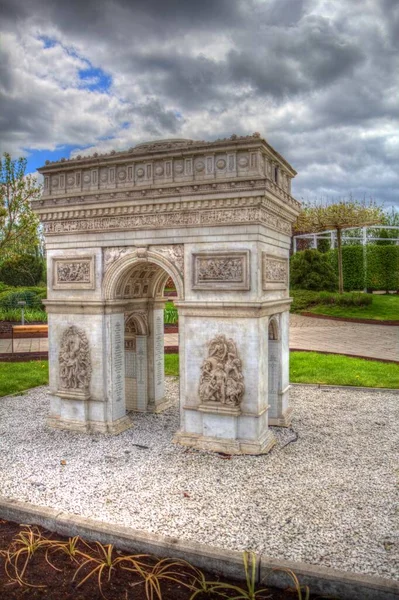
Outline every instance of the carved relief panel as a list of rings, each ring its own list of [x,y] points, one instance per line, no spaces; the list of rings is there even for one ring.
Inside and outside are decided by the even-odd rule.
[[[275,290],[286,289],[288,286],[288,260],[284,258],[276,257],[272,255],[262,252],[262,290]]]
[[[212,339],[208,346],[208,356],[203,362],[201,369],[201,374],[199,388],[199,396],[202,404],[211,403],[233,407],[239,407],[243,398],[245,389],[242,371],[242,363],[239,357],[235,342],[231,339],[227,339],[225,335],[219,335]]]
[[[88,394],[89,390],[92,370],[89,345],[85,332],[75,326],[70,326],[63,333],[60,344],[59,361],[59,373],[60,389],[70,392],[76,391],[81,394]]]
[[[193,254],[193,290],[250,290],[249,251],[241,251],[233,252],[211,252],[197,253]]]
[[[53,269],[52,286],[54,290],[69,289],[95,289],[95,256],[71,258],[53,258]]]

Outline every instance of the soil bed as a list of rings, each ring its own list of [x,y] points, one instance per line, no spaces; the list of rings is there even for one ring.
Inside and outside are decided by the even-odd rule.
[[[104,597],[109,600],[147,600],[143,580],[138,574],[124,570],[117,566],[112,572],[112,579],[108,582],[108,569],[104,570],[102,581],[102,596],[99,589],[97,572],[79,587],[78,585],[97,564],[93,562],[81,569],[74,582],[73,578],[77,569],[84,561],[84,557],[78,557],[76,563],[64,553],[50,550],[46,561],[46,550],[40,547],[34,554],[28,564],[24,577],[26,586],[10,580],[5,571],[5,559],[0,556],[0,598],[11,600],[47,598],[61,600],[97,600]],[[165,580],[161,581],[162,600],[188,600],[194,591],[188,588],[197,573],[189,567],[171,565],[170,570],[181,583]],[[0,550],[19,549],[12,545],[17,534],[28,527],[0,519]],[[299,596],[293,591],[285,591],[269,588],[265,592],[258,596],[259,600],[266,598],[273,600],[294,600]],[[79,540],[77,549],[88,555],[98,558],[99,554],[93,541],[89,543]],[[208,582],[220,581],[244,588],[245,583],[225,579],[203,571],[203,575]],[[39,531],[43,538],[58,541],[68,541],[66,538],[40,528],[32,527],[32,531]],[[222,598],[220,594],[201,594],[195,597],[198,600]],[[155,557],[148,557],[141,560],[152,567],[160,560]],[[225,589],[222,590],[225,598],[237,597],[237,591]],[[115,549],[112,555],[114,559],[123,557],[128,555]],[[23,568],[26,555],[22,555],[19,564]],[[15,573],[12,567],[8,569],[11,574]]]

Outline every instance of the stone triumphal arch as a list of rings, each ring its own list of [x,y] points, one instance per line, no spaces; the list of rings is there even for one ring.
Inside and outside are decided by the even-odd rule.
[[[48,261],[48,296],[46,303],[49,320],[50,403],[49,425],[66,429],[119,433],[132,425],[131,411],[160,411],[165,409],[163,316],[165,283],[172,277],[178,295],[180,367],[180,429],[176,434],[176,442],[198,448],[235,453],[260,453],[268,451],[275,441],[269,425],[288,425],[291,419],[288,398],[288,313],[290,302],[288,291],[288,266],[291,225],[299,211],[299,203],[289,194],[295,171],[259,134],[207,142],[178,139],[141,144],[127,151],[49,162],[40,170],[44,177],[44,195],[33,205],[44,226]]]

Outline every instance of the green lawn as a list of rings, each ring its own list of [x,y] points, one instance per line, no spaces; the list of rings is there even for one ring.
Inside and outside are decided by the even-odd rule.
[[[337,355],[326,355],[314,352],[290,352],[290,383],[309,383],[353,386],[399,388],[399,365],[391,363],[386,363]],[[165,354],[165,374],[170,375],[178,375],[179,356],[175,354]]]
[[[394,320],[399,321],[399,294],[391,295],[381,295],[373,294],[373,301],[371,305],[363,307],[345,307],[321,305],[314,306],[308,309],[311,313],[333,316],[351,318],[371,319],[378,320]]]
[[[326,355],[315,352],[290,352],[290,383],[310,383],[353,386],[399,388],[399,364],[387,363],[337,355]]]
[[[318,314],[348,318],[356,318],[378,320],[392,320],[399,321],[399,294],[369,294],[367,296],[372,298],[372,304],[365,306],[340,306],[321,303],[319,299],[320,292],[316,292],[305,290],[290,290],[290,294],[293,298],[293,302],[291,306],[291,312],[298,313],[305,312],[310,312]],[[347,297],[351,294],[345,294]]]
[[[41,385],[48,384],[48,365],[47,361],[31,361],[29,362],[18,362],[10,363],[4,362],[0,363],[0,396],[8,395]]]
[[[290,382],[295,383],[308,383],[370,387],[383,387],[399,389],[399,365],[336,355],[326,355],[313,352],[290,352]],[[48,366],[47,361],[32,361],[19,363],[0,363],[0,397],[48,383]],[[178,376],[179,354],[165,354],[165,374]]]

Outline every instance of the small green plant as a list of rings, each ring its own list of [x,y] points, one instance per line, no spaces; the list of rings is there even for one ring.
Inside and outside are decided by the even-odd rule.
[[[44,538],[39,528],[23,525],[24,529],[16,535],[10,548],[6,551],[5,560],[5,571],[10,580],[17,583],[22,586],[35,587],[46,587],[42,585],[35,585],[28,583],[25,579],[26,570],[30,560],[38,550],[46,548],[49,544],[49,540]]]
[[[136,584],[144,583],[146,596],[147,600],[162,600],[162,590],[161,585],[163,581],[171,582],[192,589],[193,584],[185,580],[190,575],[185,575],[175,568],[185,569],[186,567],[193,568],[190,564],[182,560],[175,560],[167,558],[159,560],[155,565],[143,565],[134,560],[136,557],[127,557],[127,559],[133,559],[135,562],[134,567],[121,565],[123,570],[132,571],[141,576],[142,580]]]
[[[206,593],[220,595],[221,597],[230,598],[225,592],[229,592],[234,593],[233,600],[257,600],[265,598],[271,598],[272,596],[264,596],[264,593],[268,591],[267,588],[256,590],[257,568],[256,554],[253,552],[245,551],[243,554],[243,561],[245,574],[246,588],[242,588],[238,586],[222,582],[206,582],[204,577],[200,578],[198,587],[189,599],[194,600],[196,596],[202,593],[206,590]]]
[[[79,572],[87,566],[94,566],[83,578],[77,585],[78,588],[83,585],[86,581],[92,577],[97,576],[97,580],[100,593],[103,598],[105,598],[102,588],[103,578],[104,574],[107,574],[107,581],[109,582],[113,572],[119,564],[127,558],[120,556],[114,557],[114,549],[113,545],[107,545],[103,546],[100,542],[95,542],[95,555],[78,550],[76,554],[84,559],[75,572],[73,579],[74,581],[77,577]],[[85,544],[91,553],[92,547],[85,543]]]
[[[288,588],[289,591],[297,592],[297,600],[310,600],[310,591],[308,586],[301,586],[297,577],[294,572],[289,569],[279,568],[274,569],[274,571],[278,571],[283,572],[289,575],[292,580],[294,584],[294,588]]]
[[[51,567],[58,571],[62,571],[62,569],[59,569],[50,561],[49,556],[51,554],[55,554],[59,553],[64,554],[69,557],[72,561],[77,563],[79,554],[78,546],[79,542],[84,543],[79,536],[74,536],[67,541],[49,540],[49,545],[46,551],[46,560]]]
[[[174,303],[167,303],[164,310],[164,322],[168,324],[176,324],[178,321],[178,312],[176,308],[173,304]]]
[[[30,309],[25,309],[24,314],[26,324],[27,323],[40,322],[47,323],[47,314],[44,310]],[[0,308],[0,321],[13,322],[17,322],[21,320],[21,308]]]

